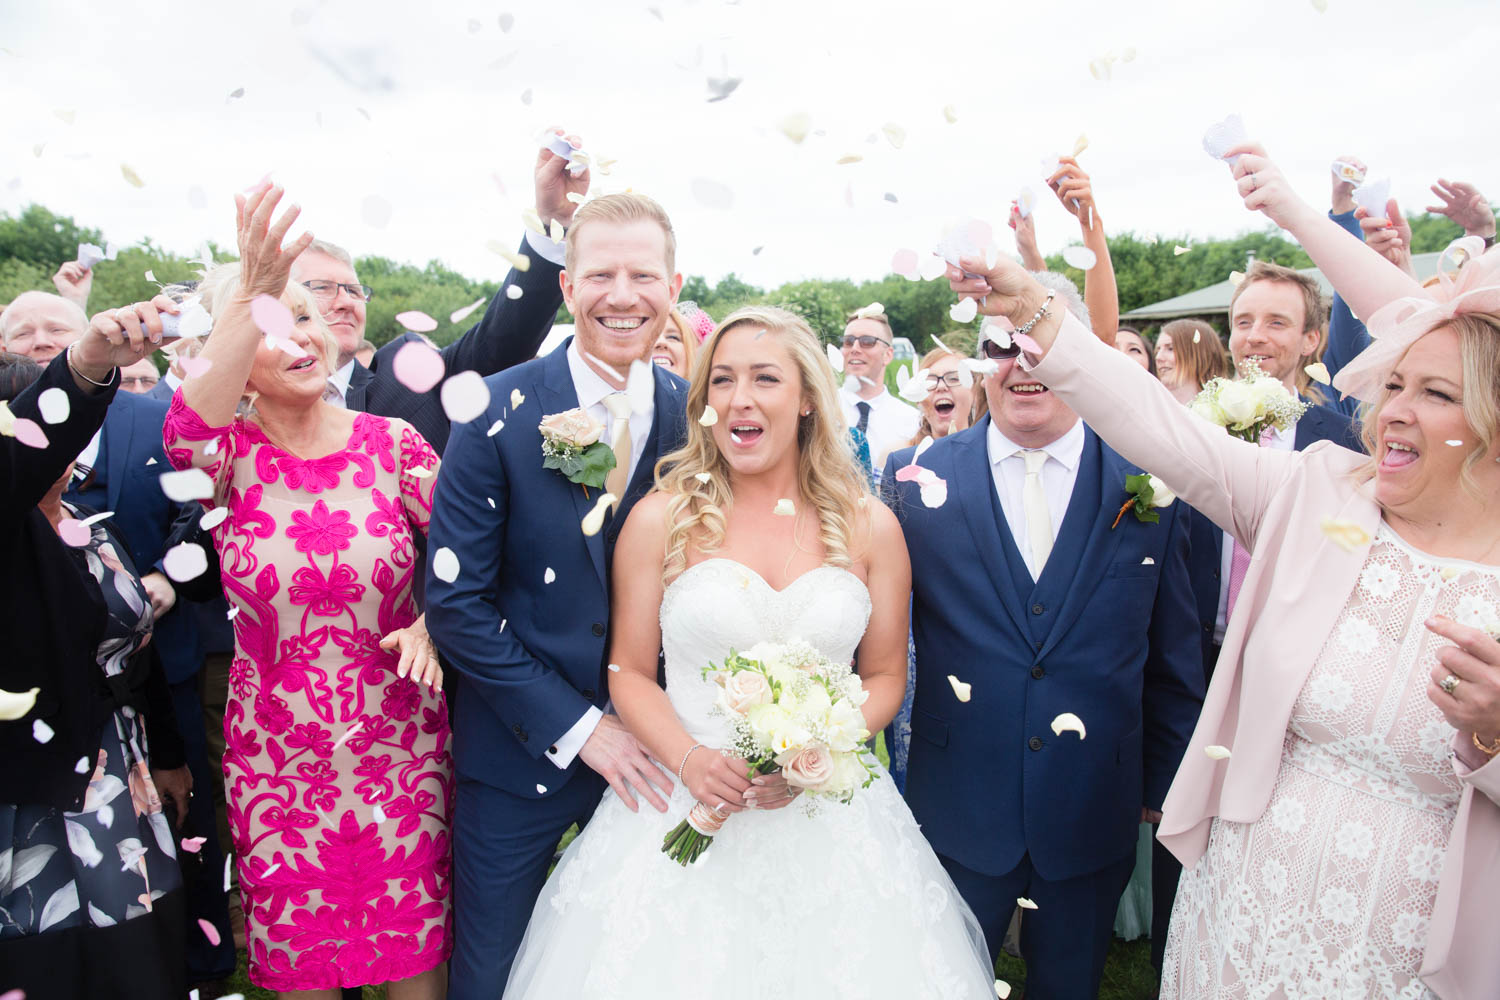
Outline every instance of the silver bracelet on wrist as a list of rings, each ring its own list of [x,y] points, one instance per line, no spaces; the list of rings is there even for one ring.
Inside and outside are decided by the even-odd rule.
[[[700,743],[694,743],[685,753],[681,761],[677,774],[679,783],[683,783],[685,766],[689,758],[694,751],[703,747],[704,745]]]
[[[1028,334],[1031,329],[1048,313],[1048,308],[1055,296],[1055,291],[1049,290],[1044,301],[1036,312],[1026,324],[1013,332],[1012,336]]]
[[[112,367],[106,381],[100,382],[89,377],[80,371],[72,360],[73,350],[76,346],[76,342],[68,347],[66,351],[66,363],[70,370],[81,379],[97,387],[105,388],[112,385],[117,367]]]

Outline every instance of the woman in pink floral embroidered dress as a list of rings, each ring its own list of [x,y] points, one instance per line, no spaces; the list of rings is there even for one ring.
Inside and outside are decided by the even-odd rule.
[[[200,358],[210,366],[185,382],[172,401],[163,436],[174,468],[201,470],[212,483],[211,507],[229,512],[213,530],[237,638],[225,724],[228,810],[246,922],[250,979],[264,988],[335,998],[340,987],[384,983],[392,1000],[442,997],[451,944],[449,824],[454,800],[449,732],[437,660],[412,596],[415,531],[426,531],[438,458],[423,438],[403,421],[347,411],[322,401],[332,352],[311,295],[287,281],[290,264],[311,239],[310,233],[281,248],[297,208],[268,225],[282,191],[274,187],[237,198],[241,262],[237,276],[211,275],[215,326]],[[249,417],[234,416],[242,394],[252,402]]]

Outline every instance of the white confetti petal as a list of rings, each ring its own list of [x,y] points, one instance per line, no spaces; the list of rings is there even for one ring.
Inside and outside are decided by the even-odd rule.
[[[1190,246],[1176,245],[1174,247],[1174,256],[1179,256],[1190,252],[1191,248]]]
[[[950,317],[955,323],[966,324],[970,322],[976,317],[978,308],[977,300],[969,297],[961,300],[950,308]]]
[[[949,674],[947,678],[952,688],[956,698],[961,702],[966,703],[970,700],[971,694],[971,684],[966,682],[960,681],[955,675]]]
[[[11,721],[21,718],[31,711],[40,690],[37,686],[22,692],[12,692],[0,689],[0,721]]]
[[[544,573],[544,583],[549,585],[556,581],[556,573],[551,567],[547,567]]]
[[[432,560],[432,573],[439,579],[447,583],[453,583],[459,575],[460,565],[457,555],[449,548],[445,546],[439,548],[434,554]]]
[[[541,236],[546,236],[547,232],[540,216],[535,208],[528,206],[522,210],[521,217],[525,228]]]
[[[1367,531],[1361,526],[1351,521],[1325,517],[1320,521],[1320,530],[1333,542],[1348,553],[1369,544],[1371,539]]]
[[[1088,247],[1073,245],[1065,248],[1062,253],[1064,261],[1071,266],[1083,271],[1091,271],[1097,263],[1097,255]]]
[[[1141,565],[1154,565],[1155,563],[1154,558],[1148,556],[1143,558]]]
[[[773,509],[773,514],[779,516],[795,517],[796,512],[794,503],[791,499],[785,498],[780,498],[776,503]]]
[[[75,772],[81,775],[89,773],[89,763],[87,755],[79,759],[74,768]]]
[[[229,511],[227,507],[215,507],[205,512],[199,520],[199,525],[202,530],[210,531],[223,522],[228,516]]]
[[[893,148],[897,149],[901,149],[904,145],[907,135],[907,130],[895,122],[885,123],[882,129],[885,136]]]
[[[789,115],[783,119],[778,127],[783,134],[794,143],[801,144],[805,139],[811,129],[811,120],[809,114],[799,112]]]
[[[456,310],[450,314],[450,322],[454,324],[460,323],[475,311],[487,301],[484,297],[469,305]]]
[[[1023,909],[1035,910],[1039,908],[1036,903],[1027,897],[1018,897],[1016,902],[1019,907]]]
[[[636,359],[630,366],[625,392],[632,411],[636,414],[645,414],[651,411],[654,403],[655,388],[654,365]]]
[[[1454,439],[1445,440],[1445,444],[1451,447],[1461,447],[1464,443],[1462,440]]]
[[[37,401],[38,408],[44,422],[53,425],[65,422],[70,414],[70,399],[62,388],[53,387],[42,392]]]
[[[996,979],[994,985],[994,989],[998,1000],[1008,1000],[1011,993],[1011,986],[1005,981]]]
[[[492,509],[497,509],[494,499],[490,497],[486,497],[487,502],[488,502]]]
[[[521,393],[519,389],[513,389],[510,395],[510,404],[512,410],[518,409],[524,402],[526,398],[524,394]]]
[[[226,621],[233,621],[238,616],[241,611],[240,606],[234,606],[229,609],[226,615]]]
[[[953,104],[943,106],[942,113],[947,123],[952,124],[956,123],[958,119],[956,108]]]
[[[702,484],[708,484],[712,479],[711,473],[705,472],[699,472],[694,475],[695,479]]]
[[[222,882],[224,892],[229,892],[231,888],[231,865],[233,858],[232,854],[226,853],[224,861],[223,877]]]
[[[333,745],[333,751],[336,751],[345,744],[345,742],[360,731],[365,723],[362,717],[347,728]]]
[[[1304,370],[1307,375],[1314,381],[1324,385],[1331,385],[1331,377],[1326,365],[1322,362],[1317,362],[1305,366]]]
[[[1086,738],[1086,731],[1082,719],[1070,712],[1060,714],[1052,720],[1051,727],[1055,735],[1060,735],[1066,731],[1072,731],[1078,733],[1080,740]]]
[[[619,665],[615,663],[610,663],[607,665],[610,672],[619,672],[621,669]]]
[[[587,537],[591,537],[597,534],[602,527],[604,517],[618,498],[614,495],[606,492],[599,496],[593,508],[583,519],[581,523],[582,533]]]
[[[698,419],[698,423],[705,427],[711,427],[718,423],[718,413],[712,406],[706,406]]]
[[[213,498],[214,488],[213,480],[202,470],[195,467],[183,470],[163,473],[159,476],[160,487],[168,499],[181,503],[197,500],[207,500]]]
[[[486,437],[492,437],[503,429],[505,422],[503,419],[497,419],[486,432]],[[493,507],[493,500],[491,504]]]
[[[44,744],[49,742],[55,734],[52,728],[44,721],[40,719],[34,719],[32,729],[33,737],[36,742]]]
[[[386,813],[380,803],[375,803],[372,808],[372,818],[376,824],[384,823],[387,819]]]
[[[207,570],[207,555],[202,546],[192,542],[183,542],[170,548],[162,558],[162,563],[168,577],[177,582],[185,582],[198,578]]]
[[[1229,759],[1231,756],[1231,751],[1226,747],[1219,745],[1209,745],[1204,748],[1204,752],[1210,759],[1219,760]]]
[[[547,787],[544,785],[539,783],[535,786],[538,793],[539,794],[543,795],[547,794]]]
[[[507,298],[513,301],[520,299],[525,292],[521,286],[512,284],[507,286],[505,292]]]
[[[483,413],[490,403],[490,391],[482,376],[477,371],[470,370],[457,373],[444,382],[440,391],[440,399],[445,413],[453,423],[468,423]]]
[[[844,369],[844,361],[842,353],[839,348],[832,344],[827,344],[826,347],[827,356],[832,367],[836,373],[842,373]]]

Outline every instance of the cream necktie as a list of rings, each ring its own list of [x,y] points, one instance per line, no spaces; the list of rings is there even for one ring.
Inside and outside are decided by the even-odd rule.
[[[1034,578],[1040,577],[1053,545],[1053,535],[1048,505],[1041,474],[1048,457],[1044,450],[1022,450],[1020,454],[1025,462],[1026,472],[1023,490],[1023,506],[1027,528],[1027,534],[1034,565]]]
[[[629,481],[632,456],[632,440],[630,430],[631,407],[625,392],[615,392],[606,396],[603,402],[611,417],[611,429],[612,447],[617,465],[606,475],[605,490],[617,498],[611,509],[617,509],[625,494]]]

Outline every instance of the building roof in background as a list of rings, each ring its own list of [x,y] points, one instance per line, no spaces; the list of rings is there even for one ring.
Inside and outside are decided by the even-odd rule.
[[[1216,284],[1139,308],[1121,315],[1121,321],[1161,321],[1188,316],[1227,315],[1234,286],[1228,279]],[[1413,256],[1413,265],[1419,280],[1424,281],[1435,273],[1440,252],[1433,252]],[[1301,273],[1313,276],[1318,282],[1326,298],[1332,298],[1334,289],[1318,268],[1299,269]]]

